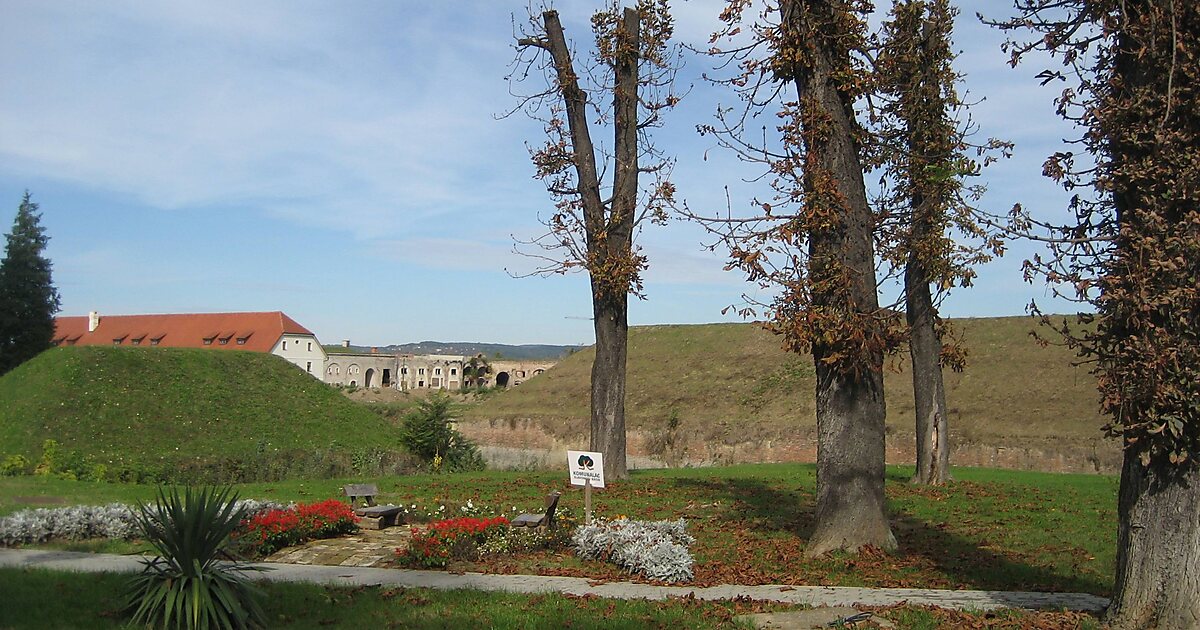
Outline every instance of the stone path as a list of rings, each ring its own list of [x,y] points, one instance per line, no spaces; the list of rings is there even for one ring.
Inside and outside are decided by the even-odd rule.
[[[625,599],[665,599],[673,597],[691,597],[704,600],[727,600],[745,598],[811,606],[887,606],[904,602],[956,609],[985,610],[1008,607],[1013,608],[1099,612],[1108,604],[1107,600],[1090,594],[918,589],[886,589],[777,585],[725,585],[710,587],[664,586],[627,582],[604,582],[572,577],[482,574],[478,573],[453,574],[445,572],[378,568],[365,566],[300,564],[266,562],[253,565],[265,569],[262,573],[251,573],[252,578],[264,580],[357,586],[380,585],[442,589],[469,589],[523,593],[557,593]],[[135,572],[142,566],[136,556],[24,549],[0,549],[0,567],[40,567],[49,569],[90,572]]]
[[[387,527],[382,530],[362,529],[355,534],[336,538],[310,541],[300,546],[282,549],[264,560],[269,563],[277,563],[309,565],[373,567],[388,566],[395,557],[396,548],[407,548],[411,536],[409,527],[405,526]]]

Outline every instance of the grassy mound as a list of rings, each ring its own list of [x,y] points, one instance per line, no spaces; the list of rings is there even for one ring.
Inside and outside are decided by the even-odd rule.
[[[636,326],[629,331],[627,427],[653,431],[675,424],[711,440],[770,438],[778,434],[810,433],[815,429],[814,376],[811,357],[783,352],[779,339],[754,324]],[[1041,347],[1029,334],[1037,325],[1028,317],[956,319],[970,353],[965,373],[945,373],[952,438],[989,443],[1008,443],[1038,440],[1098,440],[1101,425],[1095,381],[1085,367],[1073,367],[1074,353],[1060,346]],[[588,348],[566,358],[545,374],[490,398],[465,413],[467,421],[532,419],[560,435],[587,435],[589,380],[595,348]],[[904,352],[892,361],[885,376],[889,432],[912,432],[914,421],[911,375]]]
[[[60,446],[54,457],[87,462],[53,462],[69,468],[108,469],[108,475],[166,480],[198,474],[205,478],[231,481],[346,472],[346,466],[385,459],[386,451],[399,451],[396,430],[380,417],[276,356],[250,352],[155,348],[68,347],[49,350],[0,378],[0,455],[23,455],[34,463],[42,459],[45,440],[55,440]]]

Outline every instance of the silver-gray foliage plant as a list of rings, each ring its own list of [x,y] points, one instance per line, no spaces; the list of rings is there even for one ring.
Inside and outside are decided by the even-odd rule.
[[[694,542],[694,538],[686,533],[686,521],[681,518],[674,521],[636,521],[624,519],[601,521],[578,527],[572,537],[572,543],[578,555],[585,558],[610,561],[631,573],[641,574],[648,578],[665,582],[677,582],[690,581],[693,577],[693,559],[687,547]]]
[[[80,540],[93,538],[130,539],[138,534],[133,508],[120,502],[102,506],[77,506],[58,508],[40,508],[23,510],[0,518],[0,545],[7,546],[44,542],[50,539]],[[247,517],[269,509],[282,509],[284,505],[274,502],[245,499],[238,502],[247,507]]]

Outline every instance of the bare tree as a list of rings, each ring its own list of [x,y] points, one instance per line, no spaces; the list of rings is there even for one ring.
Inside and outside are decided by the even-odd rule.
[[[1015,17],[995,24],[1016,35],[1031,37],[1006,44],[1015,66],[1031,51],[1045,50],[1063,63],[1062,69],[1047,69],[1039,75],[1045,82],[1069,82],[1056,100],[1060,115],[1079,126],[1082,137],[1047,159],[1042,171],[1072,192],[1070,221],[1060,226],[1038,221],[1017,207],[1012,216],[1014,228],[1049,244],[1049,254],[1026,262],[1027,275],[1041,276],[1095,310],[1093,327],[1077,327],[1064,320],[1056,328],[1097,374],[1103,411],[1111,417],[1105,432],[1123,441],[1124,457],[1118,501],[1118,549],[1115,590],[1106,620],[1115,628],[1200,628],[1200,405],[1200,159],[1200,109],[1196,107],[1200,86],[1200,3],[1182,0],[1017,0]]]
[[[874,221],[863,182],[862,130],[853,108],[866,85],[867,74],[854,52],[865,49],[865,3],[836,0],[781,0],[760,10],[744,0],[730,0],[721,16],[727,26],[712,39],[727,42],[713,51],[737,67],[733,77],[720,81],[738,92],[745,107],[719,110],[716,124],[700,127],[745,161],[762,165],[774,192],[769,200],[756,199],[752,216],[704,216],[684,211],[720,235],[731,256],[730,266],[745,270],[749,280],[776,294],[771,302],[746,307],[745,315],[762,305],[768,313],[768,328],[781,336],[787,350],[812,353],[817,376],[816,393],[818,443],[816,526],[806,551],[811,557],[838,549],[854,551],[868,545],[891,550],[897,545],[888,523],[884,490],[885,454],[885,407],[882,376],[883,354],[897,344],[901,328],[896,317],[879,309],[873,246]],[[761,114],[779,119],[772,133],[751,127]]]
[[[654,148],[647,130],[659,125],[661,111],[674,106],[678,99],[671,91],[678,53],[670,44],[674,25],[665,0],[640,0],[636,7],[619,10],[615,2],[591,17],[596,46],[581,72],[574,60],[557,11],[545,10],[517,40],[519,80],[540,69],[548,89],[522,97],[518,108],[544,121],[548,139],[544,146],[530,152],[538,173],[555,201],[555,211],[544,223],[548,232],[523,244],[532,247],[543,264],[535,273],[552,274],[584,269],[590,275],[596,350],[591,377],[590,449],[604,453],[605,476],[618,479],[627,477],[625,413],[628,295],[644,296],[641,275],[648,263],[633,240],[644,220],[665,221],[667,207],[673,202],[674,188],[669,179],[670,163]],[[592,125],[610,126],[614,134],[611,150],[592,141]],[[611,105],[592,98],[590,93],[611,95]],[[641,186],[638,179],[648,173],[653,179],[652,185]]]
[[[902,274],[915,407],[916,465],[913,483],[944,484],[949,478],[950,433],[942,365],[961,371],[965,365],[966,349],[938,314],[938,304],[954,286],[969,287],[975,275],[974,267],[1003,252],[1003,240],[974,209],[985,188],[965,185],[964,178],[979,175],[982,166],[994,160],[998,151],[1007,155],[1011,145],[995,139],[973,146],[967,140],[974,130],[956,87],[962,77],[954,71],[951,35],[956,11],[947,0],[902,0],[893,4],[890,20],[885,23],[875,66],[874,162],[883,169],[885,187],[877,202],[879,225],[876,233],[880,256]]]

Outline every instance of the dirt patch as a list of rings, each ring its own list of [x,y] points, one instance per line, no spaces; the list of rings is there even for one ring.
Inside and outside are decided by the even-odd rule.
[[[667,465],[678,467],[791,462],[810,463],[816,460],[816,438],[804,430],[788,434],[765,430],[744,430],[740,439],[732,431],[721,439],[681,432],[671,441],[669,450],[662,448],[663,441],[656,431],[632,430],[628,432],[629,457],[643,460],[648,467]],[[1064,440],[1060,438],[1021,438],[999,439],[987,444],[964,441],[952,442],[951,462],[955,465],[1060,472],[1116,474],[1121,468],[1121,454],[1118,445],[1098,437],[1092,440]],[[538,468],[537,462],[560,463],[553,453],[587,446],[586,428],[579,432],[576,440],[567,440],[547,430],[543,420],[513,419],[458,423],[458,429],[485,451],[504,452],[506,460],[521,461],[524,468]],[[915,459],[915,440],[911,434],[894,430],[887,437],[887,463],[892,464],[911,464]]]

